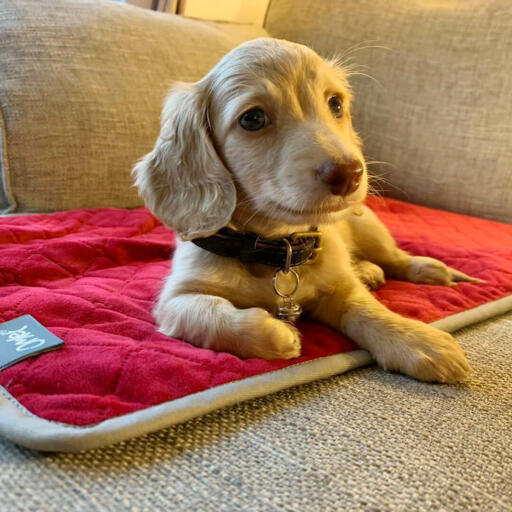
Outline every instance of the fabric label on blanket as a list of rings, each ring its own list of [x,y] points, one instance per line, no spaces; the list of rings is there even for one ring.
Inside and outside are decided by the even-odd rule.
[[[20,361],[60,347],[65,343],[49,331],[30,315],[25,315],[0,324],[0,370],[4,369]]]

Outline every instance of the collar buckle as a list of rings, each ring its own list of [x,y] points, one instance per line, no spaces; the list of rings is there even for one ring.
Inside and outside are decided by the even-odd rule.
[[[318,258],[319,254],[322,250],[321,243],[321,238],[323,235],[323,233],[317,229],[312,229],[314,230],[301,232],[296,232],[290,235],[290,240],[295,241],[301,238],[315,238],[315,245],[313,249],[313,252],[309,260],[303,264],[311,264],[315,262]]]

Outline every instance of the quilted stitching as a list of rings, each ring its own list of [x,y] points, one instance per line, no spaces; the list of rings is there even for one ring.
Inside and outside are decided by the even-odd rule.
[[[0,373],[0,382],[22,405],[40,417],[73,425],[87,425],[194,393],[229,382],[355,348],[352,343],[324,326],[303,322],[299,324],[304,339],[302,356],[294,361],[241,360],[229,354],[196,348],[183,341],[168,338],[156,332],[150,308],[168,271],[175,241],[173,235],[145,210],[95,209],[1,219],[0,226],[0,314],[2,322],[24,314],[31,314],[66,342],[63,349],[24,361]],[[398,313],[428,322],[512,294],[512,226],[420,207],[394,200],[369,198],[369,204],[389,227],[401,245],[412,253],[436,257],[465,272],[487,280],[485,284],[462,283],[453,288],[390,281],[376,293],[380,301]]]

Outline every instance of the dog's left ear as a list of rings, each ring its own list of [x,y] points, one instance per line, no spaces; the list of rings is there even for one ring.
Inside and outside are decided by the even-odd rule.
[[[167,226],[178,231],[181,237],[186,240],[209,236],[229,223],[236,204],[236,191],[232,178],[216,152],[209,133],[206,95],[202,91],[199,84],[185,84],[181,83],[174,86],[164,106],[160,134],[153,150],[134,166],[133,172],[139,193],[150,210]]]

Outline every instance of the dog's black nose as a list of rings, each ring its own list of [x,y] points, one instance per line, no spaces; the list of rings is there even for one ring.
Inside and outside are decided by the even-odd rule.
[[[317,168],[316,173],[317,179],[328,185],[332,194],[337,195],[344,196],[357,190],[361,182],[363,174],[363,163],[359,160],[354,160],[347,162],[343,162],[332,159],[324,162]]]

